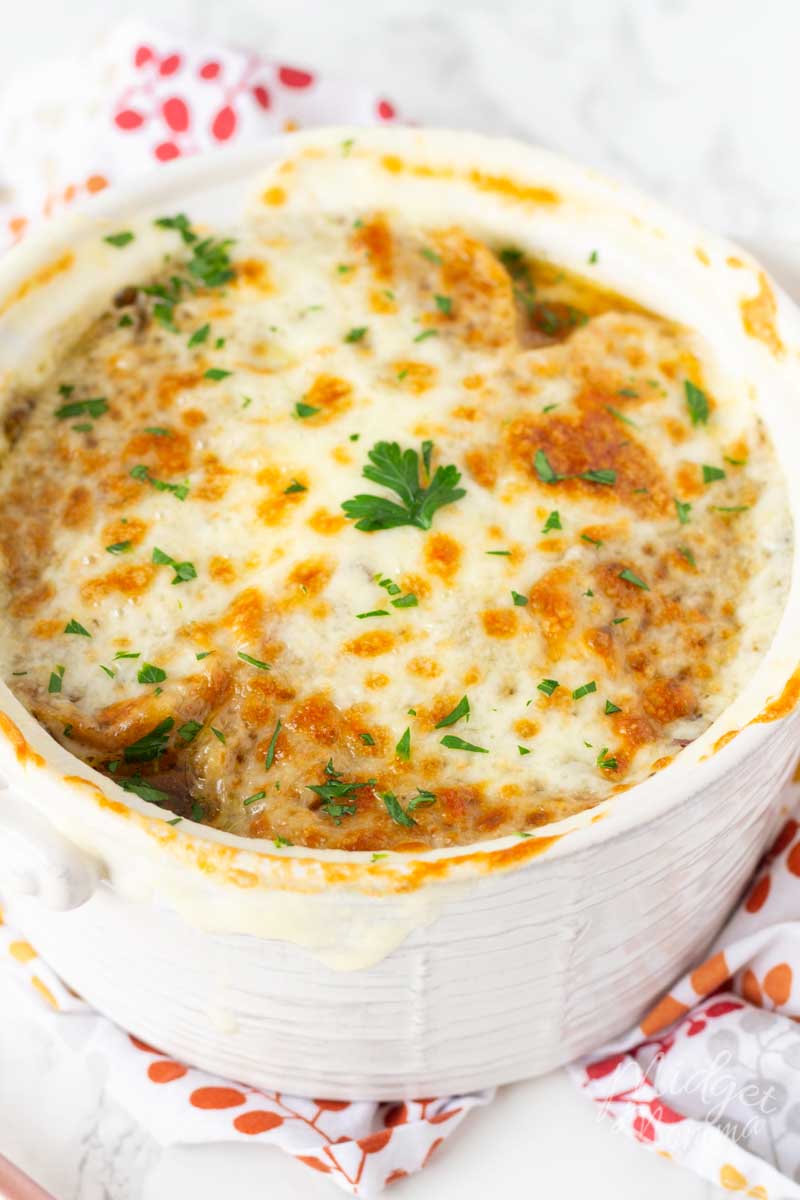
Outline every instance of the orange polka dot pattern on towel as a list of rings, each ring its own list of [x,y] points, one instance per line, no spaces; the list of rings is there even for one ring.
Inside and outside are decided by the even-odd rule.
[[[617,1042],[569,1068],[575,1080],[617,1126],[649,1147],[691,1168],[725,1190],[756,1200],[800,1198],[800,783],[794,781],[786,787],[783,824],[756,871],[742,902],[704,961],[684,976],[642,1017],[639,1026]]]

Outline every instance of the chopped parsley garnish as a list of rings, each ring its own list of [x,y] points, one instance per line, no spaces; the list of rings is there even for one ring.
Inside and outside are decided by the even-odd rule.
[[[434,251],[428,247],[423,247],[420,252],[424,258],[436,265],[442,265],[442,258]]]
[[[122,779],[118,782],[124,790],[135,794],[144,800],[157,805],[162,805],[170,799],[168,793],[150,783],[140,776],[135,776],[131,778]]]
[[[88,630],[81,624],[73,618],[69,620],[64,629],[64,633],[78,635],[88,637],[92,636]]]
[[[473,753],[489,753],[488,749],[476,745],[454,735],[446,735],[441,740],[441,744],[448,748],[461,750]]]
[[[96,419],[110,410],[106,398],[100,397],[83,400],[70,402],[58,408],[54,415],[60,420],[73,418],[84,415],[88,415]]]
[[[418,606],[418,599],[415,593],[409,593],[390,601],[391,605],[396,608],[408,608]]]
[[[439,331],[433,328],[429,328],[421,332],[413,338],[413,343],[419,343],[430,338],[439,336]]]
[[[299,400],[295,405],[294,414],[298,419],[305,419],[313,416],[322,410],[318,407],[309,405]]]
[[[265,759],[265,770],[269,771],[273,764],[276,750],[277,743],[282,725],[280,718],[278,718],[267,749]]]
[[[588,264],[592,265],[596,264],[599,258],[599,254],[596,249],[591,252],[588,259]]]
[[[382,609],[378,609],[356,614],[356,619],[364,619],[376,617],[387,617],[391,615],[388,610]]]
[[[451,315],[452,311],[452,298],[444,295],[436,294],[434,297],[435,303],[438,310],[445,315]]]
[[[157,490],[172,493],[179,501],[185,501],[190,492],[189,484],[177,484],[164,481],[156,478],[151,475],[148,467],[143,464],[138,464],[130,470],[130,476],[140,481],[148,483]]]
[[[331,759],[325,767],[326,783],[318,785],[307,785],[309,789],[317,794],[324,802],[320,807],[331,817],[336,825],[341,824],[342,817],[352,815],[356,812],[356,804],[343,804],[338,801],[345,799],[356,799],[358,790],[373,786],[374,781],[347,783],[343,782],[341,773],[334,769]]]
[[[630,618],[626,616],[624,617],[613,618],[612,624],[620,624],[626,622]]]
[[[683,545],[677,547],[678,551],[681,555],[692,567],[696,568],[697,565],[695,557],[690,547]]]
[[[126,762],[142,762],[151,761],[159,757],[167,747],[169,733],[174,725],[173,717],[167,717],[160,722],[151,730],[136,741],[124,749],[123,755]]]
[[[115,678],[115,671],[108,667],[103,664],[99,664],[101,669],[107,676],[111,678]]]
[[[173,436],[170,430],[166,428],[158,426],[144,427],[144,432],[151,435],[161,437],[169,437]]]
[[[198,662],[213,654],[215,651],[205,651],[203,652],[197,652],[195,657]]]
[[[183,818],[179,816],[168,820],[165,823],[171,826],[175,826],[181,822]]]
[[[419,806],[434,804],[437,796],[431,792],[418,789],[417,795],[410,800],[404,810],[395,794],[391,792],[381,793],[381,797],[390,816],[396,823],[405,827],[414,827],[417,823],[410,814]]]
[[[562,530],[563,527],[561,523],[560,513],[555,510],[550,512],[542,529],[542,533],[545,534],[552,530]]]
[[[192,742],[203,728],[202,724],[194,720],[190,720],[178,728],[177,733],[182,740],[188,744]]]
[[[395,748],[396,756],[403,761],[409,761],[411,756],[411,734],[410,727],[407,727],[397,744]]]
[[[737,514],[743,512],[748,511],[750,507],[749,505],[739,505],[737,506],[711,506],[711,511],[727,514]]]
[[[525,606],[529,603],[528,597],[513,590],[511,592],[512,599],[514,606]]]
[[[560,685],[558,681],[551,679],[544,679],[537,685],[537,689],[541,691],[548,696],[551,696]]]
[[[621,711],[620,707],[608,699],[605,701],[605,705],[604,709],[605,715],[610,715],[617,712]]]
[[[368,331],[368,327],[364,326],[362,327],[354,327],[350,329],[344,338],[344,343],[356,343],[362,341]]]
[[[615,484],[617,476],[616,470],[611,469],[594,469],[579,473],[577,477],[586,481],[611,486]]]
[[[240,651],[236,653],[240,659],[253,666],[261,670],[267,671],[271,670],[270,664],[255,658],[244,652]]]
[[[137,675],[138,682],[145,684],[155,684],[163,682],[167,677],[167,673],[161,668],[155,665],[148,663],[144,663],[140,668]]]
[[[375,740],[372,735],[367,732],[361,732],[359,736],[362,742],[366,745],[371,746],[375,746]]]
[[[188,346],[193,347],[201,344],[205,342],[209,335],[211,327],[210,324],[206,323],[195,331],[192,334],[188,341]]]
[[[283,494],[292,494],[306,492],[307,487],[293,478],[291,484],[285,489]]]
[[[594,538],[587,534],[583,533],[580,535],[581,539],[593,545],[598,548],[602,547],[604,543],[602,540]]]
[[[612,469],[591,469],[584,472],[580,472],[573,476],[558,474],[552,466],[545,452],[539,447],[534,457],[534,467],[539,478],[543,483],[553,484],[568,478],[579,478],[586,481],[611,486],[616,482],[617,472]]]
[[[57,665],[54,671],[51,673],[48,686],[48,693],[52,694],[61,692],[62,688],[62,682],[65,671],[64,665]]]
[[[118,322],[118,327],[128,327],[133,325],[134,323],[133,319],[130,314],[124,313],[120,318]]]
[[[589,694],[596,692],[597,689],[595,681],[591,681],[573,690],[572,695],[573,700],[578,700]]]
[[[132,550],[133,546],[132,542],[128,540],[112,544],[105,547],[107,552],[116,555],[126,553]]]
[[[213,381],[221,381],[232,375],[232,372],[221,368],[210,368],[204,372],[204,378]]]
[[[638,427],[634,421],[617,409],[611,406],[606,406],[606,411],[620,421],[629,426],[634,428]],[[619,395],[626,395],[630,393],[622,391]]]
[[[401,500],[400,504],[385,497],[362,493],[341,505],[346,516],[356,521],[355,529],[373,531],[410,525],[429,530],[434,514],[438,509],[463,497],[466,493],[464,489],[457,487],[461,477],[459,470],[453,465],[438,467],[431,479],[429,467],[425,472],[429,482],[424,488],[420,481],[420,453],[410,449],[402,451],[398,443],[379,442],[368,452],[369,464],[363,468],[363,477],[395,492]],[[431,443],[422,443],[423,464],[430,451]]]
[[[608,770],[616,770],[618,766],[616,757],[608,755],[608,748],[604,747],[597,756],[596,763],[601,769]]]
[[[680,524],[687,524],[690,519],[690,514],[692,506],[690,502],[683,502],[675,497],[674,500],[676,511]]]
[[[623,397],[628,398],[638,398],[639,394],[635,389],[628,387],[618,389],[617,394]]]
[[[724,469],[703,463],[702,468],[702,474],[704,485],[727,477]]]
[[[643,590],[650,590],[648,584],[628,568],[626,568],[619,572],[618,577],[624,581],[629,583]]]
[[[512,551],[506,550],[492,550],[484,552],[490,556],[497,556],[510,557]]]
[[[124,231],[106,236],[103,240],[107,243],[117,248],[123,248],[132,242],[135,237],[134,233],[127,231]]]
[[[224,732],[214,727],[210,727],[211,732],[222,744],[226,744],[226,740]]]
[[[167,565],[173,568],[175,574],[171,582],[174,585],[191,580],[196,578],[196,570],[193,564],[188,561],[179,562],[169,555],[157,547],[154,547],[152,554],[152,562],[161,565]]]
[[[247,806],[257,801],[264,799],[266,795],[266,791],[262,790],[249,796],[242,801],[243,805]]]
[[[205,816],[205,808],[203,804],[195,800],[192,805],[190,817],[192,821],[201,822]]]
[[[434,728],[438,729],[451,726],[463,718],[469,718],[470,714],[470,706],[468,698],[465,694],[455,707],[436,724]]]
[[[689,380],[685,380],[684,385],[686,401],[692,425],[704,424],[708,423],[710,411],[708,399],[704,391]]]
[[[127,659],[138,659],[140,656],[140,652],[122,651],[117,651],[114,656],[114,660]]]
[[[529,755],[532,751],[528,748],[518,744],[517,748],[520,756]]]
[[[293,842],[279,835],[274,838],[274,844],[276,848],[289,847],[293,846]]]

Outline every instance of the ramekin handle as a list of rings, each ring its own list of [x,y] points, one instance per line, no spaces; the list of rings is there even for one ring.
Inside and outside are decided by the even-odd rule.
[[[15,797],[11,791],[3,789],[0,793],[0,890],[10,898],[21,895],[36,897],[51,909],[64,910],[78,907],[91,897],[101,876],[100,867],[96,860],[77,847],[61,834],[30,804]]]

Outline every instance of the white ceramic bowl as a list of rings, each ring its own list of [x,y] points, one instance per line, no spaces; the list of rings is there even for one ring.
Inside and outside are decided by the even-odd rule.
[[[708,944],[738,897],[779,817],[779,788],[792,764],[797,728],[800,589],[795,559],[791,594],[774,643],[745,691],[715,724],[668,768],[610,801],[523,839],[510,837],[465,848],[388,856],[275,847],[183,822],[169,827],[162,811],[124,792],[62,749],[0,684],[0,878],[27,936],[71,986],[129,1030],[179,1058],[252,1084],[338,1098],[392,1098],[461,1091],[543,1072],[624,1030]],[[87,214],[52,224],[0,262],[0,392],[18,366],[46,359],[54,330],[102,306],[130,272],[130,259],[104,247],[100,236],[136,216],[186,209],[195,220],[232,226],[258,191],[259,171],[297,145],[355,137],[370,163],[369,201],[424,203],[425,174],[387,172],[379,166],[386,153],[431,166],[449,176],[447,219],[547,255],[577,272],[600,244],[597,280],[703,332],[725,367],[749,385],[777,445],[795,514],[800,513],[800,474],[793,467],[798,446],[800,321],[793,307],[745,253],[695,229],[641,196],[538,149],[451,132],[339,130],[272,140],[260,147],[172,165],[141,185],[99,198]],[[540,204],[541,188],[557,193],[558,203]]]

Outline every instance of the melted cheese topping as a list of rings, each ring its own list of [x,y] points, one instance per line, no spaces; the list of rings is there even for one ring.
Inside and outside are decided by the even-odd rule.
[[[775,630],[786,592],[791,529],[776,461],[748,398],[719,370],[700,338],[586,282],[445,224],[421,227],[399,214],[340,215],[295,211],[280,191],[230,248],[236,279],[169,296],[191,250],[174,231],[163,230],[165,300],[134,280],[63,355],[50,379],[33,390],[20,383],[6,398],[7,453],[1,467],[2,673],[21,701],[75,754],[177,816],[298,845],[378,850],[453,845],[535,827],[593,805],[665,765],[720,714],[752,672]],[[425,488],[440,468],[455,467],[457,492],[420,522],[363,531],[342,504],[364,493],[400,505],[408,501],[362,472],[381,441],[418,454],[410,490]]]

